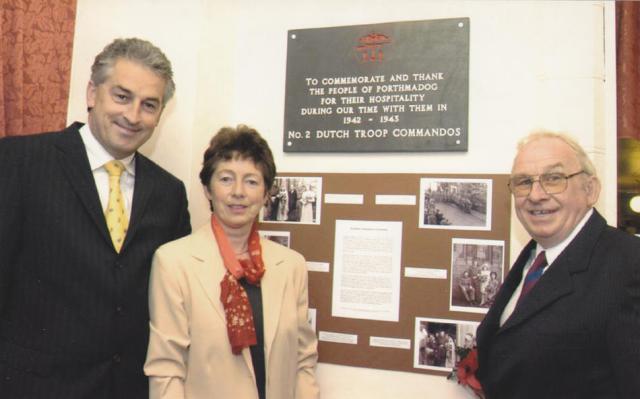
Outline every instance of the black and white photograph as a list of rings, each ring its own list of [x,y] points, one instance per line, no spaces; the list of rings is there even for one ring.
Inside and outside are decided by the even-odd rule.
[[[287,247],[290,247],[290,232],[286,231],[276,231],[258,230],[260,237],[270,240]]]
[[[419,228],[446,229],[479,230],[491,230],[491,213],[492,179],[462,179],[440,178],[421,178],[420,183],[420,203]]]
[[[311,224],[320,224],[322,189],[322,177],[276,177],[274,184],[269,194],[269,199],[267,203],[263,208],[260,215],[260,221],[265,222]]]
[[[429,318],[416,318],[415,325],[414,368],[418,368],[434,370],[451,371],[456,364],[460,359],[461,354],[475,347],[476,343],[476,330],[479,323],[476,322]]]
[[[504,241],[452,238],[451,266],[450,311],[463,311],[475,313],[486,313],[494,301],[497,293],[503,281],[504,247]]]

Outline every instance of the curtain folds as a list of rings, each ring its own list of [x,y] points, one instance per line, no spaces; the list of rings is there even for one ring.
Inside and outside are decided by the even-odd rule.
[[[20,135],[60,129],[65,126],[68,101],[71,63],[76,7],[76,0],[0,0],[0,63],[2,67],[0,75],[0,137],[7,135]]]
[[[616,3],[616,44],[617,66],[617,126],[618,138],[627,138],[640,139],[640,20],[640,2],[621,1]]]

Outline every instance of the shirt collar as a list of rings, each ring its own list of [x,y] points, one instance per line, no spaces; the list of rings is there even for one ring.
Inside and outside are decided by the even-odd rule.
[[[92,171],[102,168],[104,164],[114,159],[107,151],[97,140],[92,133],[88,124],[84,124],[79,130],[82,140],[85,146],[90,165]],[[119,159],[123,164],[130,175],[135,176],[135,153],[124,158]]]
[[[562,252],[573,240],[577,234],[581,231],[584,226],[593,213],[593,208],[590,208],[580,221],[575,227],[567,238],[558,244],[552,247],[548,248],[544,248],[539,244],[537,244],[536,249],[536,257],[542,250],[546,251],[545,254],[548,263],[550,266],[553,262]]]

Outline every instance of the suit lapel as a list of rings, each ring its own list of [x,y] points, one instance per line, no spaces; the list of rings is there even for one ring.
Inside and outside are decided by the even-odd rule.
[[[268,363],[270,351],[278,326],[286,280],[286,273],[281,273],[277,272],[277,267],[282,267],[282,263],[285,261],[280,251],[274,251],[275,248],[270,241],[261,239],[261,243],[263,254],[263,260],[265,265],[266,271],[261,281],[261,287],[263,304],[263,308],[269,311],[263,311],[264,323],[264,338],[266,363]]]
[[[600,233],[607,224],[595,209],[592,215],[582,229],[573,240],[552,263],[533,289],[516,308],[511,316],[500,329],[499,333],[522,323],[561,298],[573,292],[573,274],[581,272],[588,268],[591,251],[594,247]]]
[[[558,257],[540,279],[536,284],[534,289],[517,305],[515,310],[500,330],[504,331],[525,321],[559,299],[569,294],[573,291],[573,283],[569,271],[569,267],[566,261]]]
[[[226,325],[226,319],[220,298],[220,283],[226,271],[210,226],[207,224],[194,232],[190,250],[194,260],[194,271],[197,278],[211,305],[215,310],[216,313]]]
[[[75,123],[64,131],[56,145],[59,151],[59,161],[66,177],[69,182],[105,240],[111,243],[111,239],[109,235],[95,183],[85,148],[79,133],[79,129],[83,124]]]
[[[479,335],[478,339],[486,338],[493,336],[494,332],[500,328],[500,318],[506,306],[518,285],[521,279],[523,268],[530,256],[531,252],[536,247],[536,242],[531,240],[521,252],[507,276],[496,297],[494,304],[489,310],[482,323],[486,330],[486,334]],[[480,342],[477,344],[480,346]]]
[[[221,321],[226,324],[224,309],[220,300],[220,283],[226,271],[210,226],[207,224],[194,232],[191,244],[190,251],[194,259],[194,271],[197,278],[208,299]],[[279,251],[275,251],[270,241],[260,239],[266,271],[261,281],[261,289],[263,308],[269,311],[263,311],[264,323],[264,342],[266,363],[268,363],[270,349],[276,334],[282,304],[283,294],[286,283],[286,274],[275,272],[275,268],[279,267],[285,261]],[[250,350],[246,347],[241,353],[249,369],[253,371]]]
[[[200,284],[216,314],[220,318],[222,323],[226,326],[226,316],[220,298],[220,284],[226,272],[213,232],[209,224],[205,224],[194,233],[190,251],[195,260],[194,265],[194,272]],[[250,351],[247,347],[242,350],[242,356],[255,381],[255,374],[253,368]]]
[[[139,227],[148,203],[154,190],[155,180],[152,175],[153,171],[148,159],[138,153],[136,155],[136,170],[134,192],[132,202],[131,216],[128,229],[122,249],[124,251],[129,243],[132,241]]]
[[[83,124],[75,123],[67,128],[56,145],[60,152],[60,163],[68,180],[106,241],[111,244],[111,239],[106,224],[95,183],[85,148],[79,133],[79,129]],[[124,251],[135,235],[154,190],[155,181],[152,175],[153,171],[147,158],[138,153],[136,157],[136,175],[130,222],[122,251]]]

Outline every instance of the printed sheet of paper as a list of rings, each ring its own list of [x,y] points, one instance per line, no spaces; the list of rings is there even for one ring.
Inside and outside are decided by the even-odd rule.
[[[336,220],[332,307],[332,316],[397,322],[399,318],[399,310],[402,234],[402,222]]]

